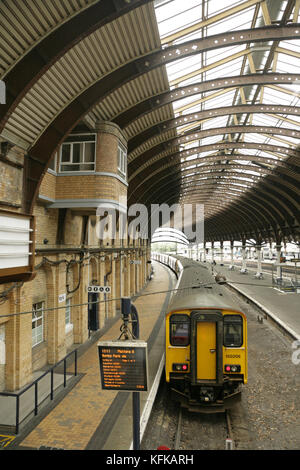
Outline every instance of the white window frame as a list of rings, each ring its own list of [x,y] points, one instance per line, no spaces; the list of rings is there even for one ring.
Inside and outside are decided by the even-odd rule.
[[[40,302],[38,302],[34,304],[33,304],[32,308],[33,312],[32,317],[32,347],[36,346],[44,341],[44,301]],[[39,326],[37,326],[38,321],[39,321],[42,320],[42,324]],[[33,325],[36,324],[35,326]]]
[[[94,136],[94,140],[85,140],[85,135],[79,135],[75,137],[82,137],[82,140],[66,141],[61,145],[59,155],[59,172],[66,174],[74,172],[95,172],[96,160],[96,134],[92,134]],[[75,144],[83,145],[83,160],[78,163],[73,161],[73,149]],[[85,144],[94,144],[95,148],[94,153],[94,157],[93,161],[85,162]],[[70,145],[70,158],[68,162],[62,162],[62,156],[63,146]],[[61,168],[67,166],[78,166],[78,169],[73,169],[69,171]],[[86,165],[93,165],[93,169],[84,170],[82,167]]]
[[[118,146],[118,170],[122,176],[124,176],[126,179],[127,171],[127,151],[120,143]]]

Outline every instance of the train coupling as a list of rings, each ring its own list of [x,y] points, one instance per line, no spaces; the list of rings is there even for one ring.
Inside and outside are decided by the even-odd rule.
[[[207,402],[207,403],[216,401],[215,400],[215,392],[213,388],[214,387],[201,387],[200,389],[199,398],[201,402]]]

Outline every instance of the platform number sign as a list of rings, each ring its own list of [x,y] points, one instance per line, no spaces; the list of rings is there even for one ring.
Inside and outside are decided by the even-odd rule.
[[[102,390],[108,390],[125,391],[138,392],[147,391],[148,384],[147,349],[147,343],[143,341],[137,340],[135,341],[102,341],[98,342],[98,349]]]
[[[111,293],[111,287],[109,286],[88,286],[87,289],[88,293],[98,293],[107,294]]]

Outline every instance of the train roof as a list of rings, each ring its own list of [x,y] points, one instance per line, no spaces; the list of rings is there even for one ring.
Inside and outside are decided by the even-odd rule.
[[[240,312],[240,308],[234,300],[226,287],[216,282],[215,276],[212,272],[211,266],[204,263],[198,262],[181,256],[175,255],[174,257],[182,264],[183,268],[176,287],[180,290],[174,292],[171,298],[168,309],[169,312],[177,310],[190,310],[200,308],[221,309],[237,311]]]

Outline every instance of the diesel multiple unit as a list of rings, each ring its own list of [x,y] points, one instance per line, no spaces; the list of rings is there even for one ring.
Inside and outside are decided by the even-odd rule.
[[[223,411],[235,402],[240,395],[242,384],[247,384],[247,321],[246,317],[235,304],[227,288],[219,283],[213,274],[210,266],[179,256],[170,256],[163,254],[154,254],[153,258],[171,267],[178,277],[176,288],[170,302],[165,320],[166,331],[165,362],[165,376],[173,397],[185,407],[200,411]]]

